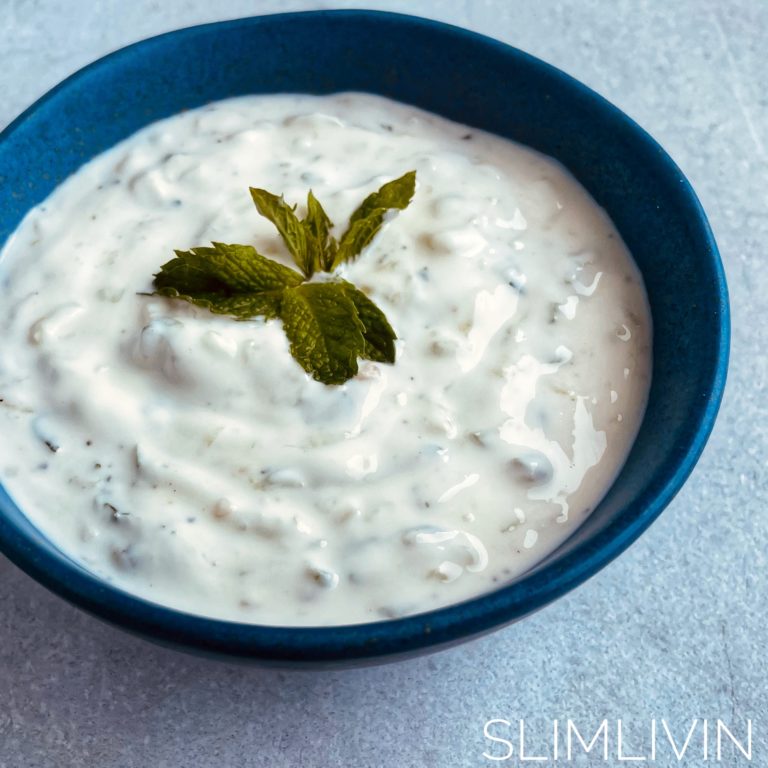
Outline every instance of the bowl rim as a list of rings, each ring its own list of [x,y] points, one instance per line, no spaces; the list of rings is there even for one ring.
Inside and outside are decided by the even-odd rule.
[[[469,639],[513,622],[541,608],[592,577],[625,550],[662,512],[690,476],[712,430],[725,388],[730,344],[730,316],[727,284],[717,246],[704,210],[686,177],[662,147],[634,121],[605,98],[561,70],[525,52],[493,38],[447,23],[412,15],[360,9],[291,12],[252,16],[181,28],[138,41],[99,58],[68,76],[25,110],[0,133],[0,146],[61,90],[71,87],[92,71],[109,66],[123,57],[139,55],[143,48],[172,37],[177,38],[204,30],[219,31],[258,24],[265,19],[287,23],[298,17],[321,19],[340,18],[388,22],[464,38],[497,49],[579,92],[581,97],[623,124],[636,140],[654,148],[664,172],[679,179],[680,205],[690,221],[714,277],[719,316],[716,362],[709,374],[708,397],[689,418],[696,425],[663,483],[650,491],[651,498],[631,514],[623,513],[587,542],[580,543],[557,560],[527,574],[511,584],[458,603],[403,618],[349,625],[300,627],[248,624],[190,614],[135,596],[101,580],[59,552],[39,547],[31,535],[14,524],[7,515],[8,508],[17,509],[8,496],[0,497],[0,551],[25,572],[58,595],[99,618],[157,642],[205,654],[246,659],[267,664],[328,665],[339,663],[374,663]]]

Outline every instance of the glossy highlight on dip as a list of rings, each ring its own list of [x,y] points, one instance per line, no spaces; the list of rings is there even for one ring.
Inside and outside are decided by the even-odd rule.
[[[526,572],[572,533],[599,501],[622,466],[643,415],[650,379],[650,317],[640,275],[611,221],[556,162],[511,142],[382,98],[358,94],[327,96],[261,96],[219,102],[152,125],[86,165],[27,217],[3,252],[2,277],[7,297],[0,322],[7,341],[0,380],[4,398],[0,468],[4,484],[32,520],[62,548],[101,577],[137,595],[193,613],[262,624],[325,625],[358,623],[415,614],[487,592]],[[250,242],[271,259],[285,258],[273,228],[253,217],[244,184],[280,189],[292,200],[313,189],[335,221],[404,167],[417,169],[418,184],[412,205],[378,235],[365,258],[340,267],[337,275],[364,289],[384,311],[398,335],[396,365],[361,362],[358,376],[338,388],[312,381],[291,356],[279,320],[233,322],[196,306],[145,295],[160,253],[209,241]]]

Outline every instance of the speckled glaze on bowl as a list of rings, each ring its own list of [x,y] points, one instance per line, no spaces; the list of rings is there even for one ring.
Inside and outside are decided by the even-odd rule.
[[[711,431],[725,384],[729,339],[728,294],[717,248],[701,206],[685,177],[655,141],[615,107],[570,77],[535,58],[496,41],[451,26],[412,17],[365,11],[323,11],[251,18],[185,29],[134,44],[98,61],[70,77],[25,112],[0,135],[0,243],[4,242],[27,212],[86,161],[152,121],[222,98],[254,93],[364,91],[381,94],[519,141],[561,160],[609,213],[638,263],[648,291],[654,323],[653,378],[647,412],[628,461],[606,497],[574,535],[541,564],[515,583],[464,603],[404,619],[343,627],[289,628],[239,624],[186,614],[142,600],[104,583],[64,555],[33,526],[0,488],[0,551],[45,586],[98,617],[157,642],[200,653],[258,662],[296,666],[373,663],[439,648],[519,620],[587,580],[629,546],[663,510],[688,477]]]

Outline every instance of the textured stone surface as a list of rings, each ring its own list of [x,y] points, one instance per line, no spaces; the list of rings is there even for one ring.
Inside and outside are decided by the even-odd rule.
[[[768,330],[764,315],[768,284],[764,243],[768,242],[768,111],[765,46],[768,5],[760,0],[686,0],[675,3],[637,0],[498,0],[369,2],[365,5],[438,17],[502,38],[569,71],[619,105],[660,140],[693,182],[710,217],[724,257],[734,306],[733,357],[726,399],[713,437],[691,481],[661,518],[625,555],[580,589],[521,624],[452,651],[383,668],[330,673],[290,673],[243,668],[202,661],[151,646],[105,626],[61,602],[0,557],[0,768],[240,766],[459,768],[484,765],[482,726],[489,717],[553,719],[571,717],[594,728],[602,717],[624,718],[629,727],[659,716],[684,725],[694,717],[755,720],[755,765],[768,765],[768,669],[763,661],[768,609],[768,424],[766,403]],[[355,4],[235,0],[88,0],[1,0],[0,5],[0,126],[72,70],[122,44],[179,26],[261,12]]]

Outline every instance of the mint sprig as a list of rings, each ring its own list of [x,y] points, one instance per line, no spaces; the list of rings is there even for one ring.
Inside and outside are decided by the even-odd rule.
[[[252,187],[250,192],[258,212],[274,224],[300,272],[259,254],[253,246],[214,242],[211,247],[197,247],[187,251],[175,250],[176,257],[162,266],[154,278],[155,294],[187,301],[216,313],[231,315],[241,320],[261,316],[267,319],[281,318],[294,359],[319,382],[340,385],[358,373],[358,358],[394,364],[396,335],[383,312],[366,294],[341,278],[320,282],[309,282],[316,272],[333,273],[339,265],[357,258],[379,232],[390,210],[403,210],[409,205],[415,190],[416,173],[412,171],[388,183],[367,197],[353,213],[346,230],[338,240],[331,234],[333,224],[310,189],[307,199],[307,214],[302,220],[297,217],[296,206],[287,205],[283,197]]]

